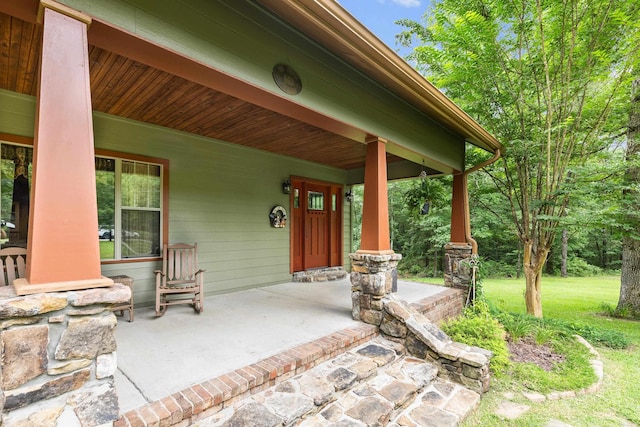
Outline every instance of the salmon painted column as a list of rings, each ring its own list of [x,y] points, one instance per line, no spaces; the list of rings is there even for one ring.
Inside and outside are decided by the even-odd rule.
[[[361,239],[361,246],[357,253],[378,254],[388,254],[393,253],[390,243],[387,180],[387,170],[385,141],[379,138],[367,141],[367,150],[366,157]]]
[[[93,130],[88,55],[87,28],[91,21],[90,17],[50,0],[41,0],[39,20],[43,27],[43,36],[35,128],[33,185],[30,212],[26,279],[14,281],[17,295],[89,288],[112,285],[113,281],[101,275],[97,216]]]
[[[452,208],[450,242],[445,245],[445,254],[444,277],[446,286],[467,288],[471,281],[471,269],[467,264],[462,262],[472,256],[473,248],[467,237],[470,233],[470,227],[468,213],[468,192],[466,182],[466,176],[462,173],[454,175],[453,179]]]
[[[351,275],[352,291],[352,315],[355,320],[361,320],[366,323],[377,325],[381,324],[383,313],[383,299],[397,289],[397,265],[402,256],[393,252],[390,241],[387,182],[386,145],[384,140],[376,137],[367,141],[367,153],[366,158],[361,240],[361,248],[354,254],[350,254],[352,269]]]

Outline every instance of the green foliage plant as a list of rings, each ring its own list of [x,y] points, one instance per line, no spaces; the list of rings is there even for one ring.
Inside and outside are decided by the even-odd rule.
[[[628,425],[640,425],[640,412],[637,407],[640,400],[640,350],[640,324],[636,321],[602,316],[598,314],[601,302],[617,303],[620,284],[620,276],[600,276],[587,279],[579,278],[565,278],[546,276],[544,285],[546,290],[544,325],[558,331],[563,340],[577,332],[595,346],[604,364],[605,374],[602,386],[596,394],[579,394],[575,399],[547,400],[542,404],[532,404],[519,394],[527,388],[508,375],[493,378],[490,391],[484,395],[478,409],[464,421],[463,427],[500,425],[521,426],[542,426],[555,419],[574,426],[613,427]],[[484,289],[487,300],[499,308],[505,313],[524,315],[522,292],[524,284],[522,279],[484,279]],[[496,407],[502,402],[506,391],[516,394],[515,402],[530,405],[530,410],[514,421],[506,421],[495,414]],[[593,326],[593,330],[584,326]]]
[[[492,317],[487,304],[482,299],[477,299],[474,305],[467,307],[461,317],[446,322],[441,325],[442,329],[446,333],[455,341],[461,342],[471,346],[477,346],[492,351],[494,354],[489,365],[494,375],[498,376],[502,375],[506,371],[510,364],[508,351],[505,339],[505,331],[498,321]]]
[[[610,317],[625,319],[631,319],[640,320],[640,312],[636,312],[630,305],[624,305],[621,307],[617,307],[610,303],[606,303],[602,302],[600,306],[603,315]]]
[[[513,342],[517,342],[521,339],[526,337],[530,335],[534,329],[534,327],[530,320],[520,317],[506,316],[502,322],[503,326]]]
[[[537,327],[533,329],[532,334],[537,345],[542,345],[550,342],[558,338],[559,334],[554,330],[550,328],[544,327]]]
[[[631,79],[640,65],[637,50],[640,43],[640,9],[636,0],[599,0],[506,2],[499,0],[477,1],[455,0],[435,0],[424,17],[424,22],[405,20],[398,22],[407,29],[397,38],[408,47],[415,39],[419,41],[409,58],[431,81],[497,137],[506,146],[501,159],[485,170],[509,209],[509,216],[522,247],[522,267],[526,279],[525,302],[527,312],[542,318],[542,273],[557,233],[570,210],[573,188],[592,177],[580,174],[580,166],[609,151],[613,138],[625,128]]]

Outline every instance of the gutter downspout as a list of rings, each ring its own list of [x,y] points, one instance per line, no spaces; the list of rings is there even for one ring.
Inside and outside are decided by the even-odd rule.
[[[464,220],[465,236],[467,243],[470,243],[472,247],[472,254],[477,256],[478,250],[478,245],[471,235],[470,218],[469,199],[467,182],[467,178],[469,174],[486,166],[493,163],[499,159],[501,155],[500,149],[496,149],[493,157],[485,161],[474,166],[466,171],[462,172],[464,189],[463,193],[464,215]]]

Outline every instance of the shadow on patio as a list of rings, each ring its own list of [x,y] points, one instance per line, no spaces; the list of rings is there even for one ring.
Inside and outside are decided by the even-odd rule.
[[[351,285],[348,279],[334,282],[302,283],[288,283],[205,298],[205,311],[198,315],[189,305],[171,306],[163,317],[155,318],[153,307],[136,308],[135,321],[130,323],[119,317],[116,335],[118,346],[118,370],[116,374],[116,384],[121,414],[244,367],[251,366],[261,361],[307,343],[329,336],[340,343],[355,339],[364,342],[376,334],[376,328],[351,319]],[[398,294],[410,303],[420,301],[424,309],[428,309],[422,300],[429,297],[430,307],[435,307],[441,298],[460,299],[461,291],[439,286],[399,281]]]

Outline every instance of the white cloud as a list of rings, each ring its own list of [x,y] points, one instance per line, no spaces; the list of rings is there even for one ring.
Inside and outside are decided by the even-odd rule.
[[[420,5],[420,1],[418,0],[392,0],[392,2],[400,6],[408,8],[415,7],[419,7]]]

